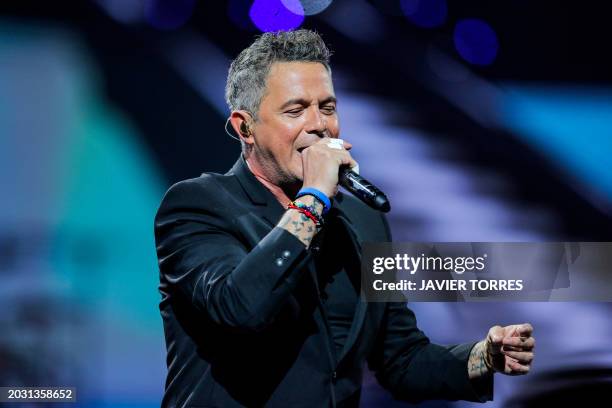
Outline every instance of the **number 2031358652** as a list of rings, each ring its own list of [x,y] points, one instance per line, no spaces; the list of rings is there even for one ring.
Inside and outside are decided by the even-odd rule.
[[[0,402],[27,402],[76,402],[76,392],[75,387],[0,387]]]

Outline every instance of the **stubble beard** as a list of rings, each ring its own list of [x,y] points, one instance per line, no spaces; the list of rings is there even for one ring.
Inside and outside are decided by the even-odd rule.
[[[257,161],[264,173],[264,176],[271,182],[282,189],[286,193],[288,197],[294,197],[301,187],[304,180],[297,175],[292,173],[289,168],[283,169],[272,153],[264,150],[255,149],[252,153],[257,159]]]

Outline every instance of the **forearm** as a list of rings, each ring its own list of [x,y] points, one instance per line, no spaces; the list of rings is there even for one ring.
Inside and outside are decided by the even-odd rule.
[[[483,377],[492,374],[493,372],[490,367],[487,363],[486,356],[486,341],[482,340],[475,345],[471,350],[467,365],[468,375],[471,380]]]
[[[414,403],[432,399],[453,400],[463,400],[481,402],[491,400],[493,391],[493,376],[487,376],[471,379],[467,375],[466,366],[472,348],[471,344],[458,345],[451,348],[430,343],[418,347],[411,358],[403,354],[393,358],[393,363],[386,365],[382,372],[377,373],[377,377],[383,386],[391,391],[396,399],[403,400]]]
[[[171,291],[189,300],[197,310],[203,311],[217,324],[238,329],[259,330],[272,321],[305,274],[305,267],[311,260],[311,255],[304,247],[316,232],[315,224],[304,223],[305,229],[298,231],[299,225],[290,224],[291,220],[302,215],[296,210],[287,211],[282,221],[288,224],[283,228],[273,228],[255,245],[250,247],[236,237],[233,221],[225,210],[216,212],[224,207],[220,195],[212,194],[218,186],[212,185],[205,188],[195,182],[180,182],[171,188],[165,196],[155,218],[155,234],[162,284],[167,285]],[[195,207],[190,201],[196,196],[207,207]],[[314,230],[309,232],[308,226]]]
[[[317,229],[314,221],[307,216],[297,210],[289,209],[285,213],[278,224],[278,227],[282,228],[294,235],[296,237],[308,248],[317,232]],[[305,195],[296,200],[313,208],[319,216],[322,214],[323,206],[316,198],[310,195]]]
[[[220,285],[219,290],[225,287],[226,292],[218,292],[217,306],[232,298],[228,294],[227,289],[232,287],[240,293],[241,303],[246,305],[248,319],[244,320],[242,325],[249,324],[259,329],[270,323],[296,285],[302,273],[303,262],[292,262],[297,254],[295,247],[297,243],[293,243],[294,249],[288,250],[290,242],[284,242],[279,246],[280,241],[272,240],[274,246],[260,245],[246,257],[242,261],[234,270],[224,285]],[[308,248],[318,230],[314,221],[296,209],[288,209],[277,225],[295,237]],[[323,205],[311,196],[305,196],[295,200],[312,207],[319,217],[323,210]],[[275,253],[281,254],[280,258],[272,257],[275,266],[271,269],[266,268],[261,264],[271,257],[262,255],[256,252],[262,248],[267,248]],[[293,269],[291,273],[285,273],[286,268]],[[306,254],[308,251],[300,250]]]

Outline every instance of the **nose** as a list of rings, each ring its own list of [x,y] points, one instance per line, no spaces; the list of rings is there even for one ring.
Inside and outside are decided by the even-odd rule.
[[[316,134],[320,137],[328,136],[326,118],[322,115],[317,106],[310,106],[307,113],[307,118],[304,130],[308,133],[312,133]]]

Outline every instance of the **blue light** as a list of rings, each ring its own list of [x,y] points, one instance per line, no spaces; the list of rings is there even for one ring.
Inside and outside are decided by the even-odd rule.
[[[191,16],[195,6],[195,0],[150,0],[145,3],[145,17],[149,24],[156,28],[164,30],[170,30],[178,28],[186,23]]]
[[[445,0],[401,0],[400,5],[403,12],[411,22],[420,27],[427,28],[439,27],[445,23],[447,16],[447,5]]]
[[[595,202],[602,202],[602,208],[612,208],[612,175],[610,163],[612,150],[612,89],[598,85],[590,87],[584,86],[563,86],[525,85],[509,83],[503,86],[505,90],[503,103],[502,118],[504,122],[515,134],[536,147],[572,176],[566,180],[575,186],[578,191],[589,193]]]
[[[249,11],[252,4],[252,0],[229,0],[227,7],[227,13],[230,19],[235,25],[244,30],[254,30],[255,28],[253,25],[249,16]]]
[[[259,30],[263,32],[267,32],[283,30],[292,30],[297,28],[304,22],[304,15],[303,10],[299,15],[293,13],[287,9],[281,0],[255,0],[252,5],[249,14],[252,21]],[[293,0],[292,9],[296,7],[301,6],[298,0]]]
[[[477,65],[490,65],[496,58],[499,47],[497,36],[491,26],[482,20],[474,19],[467,19],[457,22],[454,32],[454,41],[456,49],[463,59],[472,64]]]
[[[281,0],[284,6],[290,11],[295,14],[302,15],[314,15],[320,13],[326,9],[332,2],[332,0]]]

